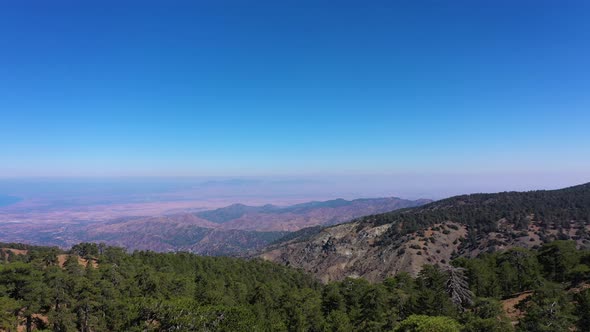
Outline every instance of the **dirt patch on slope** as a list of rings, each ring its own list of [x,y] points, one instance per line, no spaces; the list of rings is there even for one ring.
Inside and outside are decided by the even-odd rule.
[[[517,308],[518,304],[527,299],[533,295],[533,291],[526,291],[519,293],[515,294],[511,297],[501,301],[503,310],[506,314],[506,316],[510,319],[512,324],[515,325],[519,322],[517,321],[524,316],[524,312]]]
[[[58,265],[63,268],[64,265],[66,261],[70,256],[70,255],[65,254],[61,254],[57,256],[58,260]],[[86,267],[88,263],[88,260],[81,257],[77,256],[78,264],[83,266]],[[92,259],[91,258],[91,263],[94,268],[98,268],[98,264],[96,260]]]

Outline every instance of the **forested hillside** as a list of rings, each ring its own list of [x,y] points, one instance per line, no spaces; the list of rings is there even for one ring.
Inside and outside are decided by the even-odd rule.
[[[269,262],[218,257],[201,257],[186,253],[167,254],[141,251],[129,255],[119,248],[93,244],[79,244],[66,253],[54,248],[7,244],[1,245],[0,256],[0,331],[32,330],[63,331],[430,331],[468,332],[483,331],[565,331],[575,329],[586,332],[590,323],[590,252],[577,250],[573,241],[559,241],[541,246],[538,250],[516,249],[484,255],[476,259],[460,258],[446,268],[427,264],[415,278],[403,272],[380,283],[370,283],[363,279],[348,279],[323,285],[302,272]]]
[[[475,194],[458,196],[428,204],[422,207],[361,218],[361,222],[370,222],[376,225],[395,223],[395,227],[391,227],[383,236],[383,241],[394,241],[402,236],[436,224],[451,221],[467,226],[469,245],[477,247],[477,238],[491,232],[496,232],[500,230],[503,224],[510,224],[515,231],[527,231],[532,223],[537,225],[539,231],[549,240],[567,237],[571,229],[580,230],[574,234],[587,241],[588,237],[584,226],[590,224],[590,183],[559,190],[544,190],[525,192],[507,192],[496,194]]]
[[[492,194],[478,194],[458,196],[417,207],[363,217],[349,223],[328,227],[306,229],[286,238],[281,242],[267,248],[259,257],[306,270],[324,281],[339,280],[348,277],[363,277],[373,281],[380,281],[399,272],[407,272],[415,276],[425,264],[437,264],[444,266],[457,257],[476,257],[482,253],[504,250],[514,247],[535,248],[555,240],[574,240],[579,248],[588,248],[590,244],[590,183],[564,189],[523,192],[507,192]]]

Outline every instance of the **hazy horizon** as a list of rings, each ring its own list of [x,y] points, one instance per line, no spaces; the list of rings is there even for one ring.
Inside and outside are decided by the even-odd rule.
[[[170,178],[162,177],[26,178],[0,179],[0,224],[4,233],[4,241],[21,241],[31,243],[48,243],[66,245],[61,240],[64,235],[70,241],[80,240],[76,235],[80,228],[96,229],[110,225],[118,225],[137,218],[154,218],[173,228],[176,218],[194,218],[195,213],[229,206],[237,203],[252,206],[261,206],[265,205],[286,206],[314,201],[327,201],[339,198],[350,200],[365,198],[397,197],[410,204],[408,200],[427,199],[436,200],[455,195],[484,192],[521,191],[540,189],[557,189],[587,182],[588,178],[583,174],[571,174],[566,177],[561,174],[470,174],[407,174],[377,175],[262,177],[182,177]],[[291,229],[314,225],[321,220],[314,217],[300,219],[285,215],[265,217],[266,223],[244,222],[232,226],[258,229]],[[287,226],[279,221],[290,223],[299,220],[298,224]],[[374,207],[379,206],[378,200],[367,203]],[[194,227],[202,221],[195,221]]]
[[[134,177],[130,176],[108,177],[22,177],[0,178],[0,195],[9,196],[61,199],[65,197],[78,198],[90,195],[104,195],[118,197],[124,202],[129,196],[148,197],[163,200],[187,200],[195,197],[204,198],[226,197],[233,203],[241,203],[253,198],[260,201],[273,198],[304,200],[344,198],[345,199],[391,197],[397,197],[409,199],[439,199],[461,194],[556,189],[590,182],[590,177],[582,173],[565,176],[559,173],[481,174],[441,174],[406,173],[398,174],[299,175],[295,176],[232,176],[168,177]]]

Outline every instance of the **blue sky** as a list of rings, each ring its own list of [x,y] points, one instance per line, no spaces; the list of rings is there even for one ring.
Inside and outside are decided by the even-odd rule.
[[[83,2],[51,1],[17,1],[0,4],[0,177],[29,176],[216,176],[390,174],[506,174],[579,174],[580,179],[590,177],[590,3],[586,1],[196,1],[111,1]]]

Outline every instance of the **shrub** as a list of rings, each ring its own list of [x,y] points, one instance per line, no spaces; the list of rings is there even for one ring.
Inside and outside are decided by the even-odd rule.
[[[443,316],[412,315],[401,322],[399,326],[393,331],[398,332],[459,332],[462,327],[459,323],[451,318]]]

